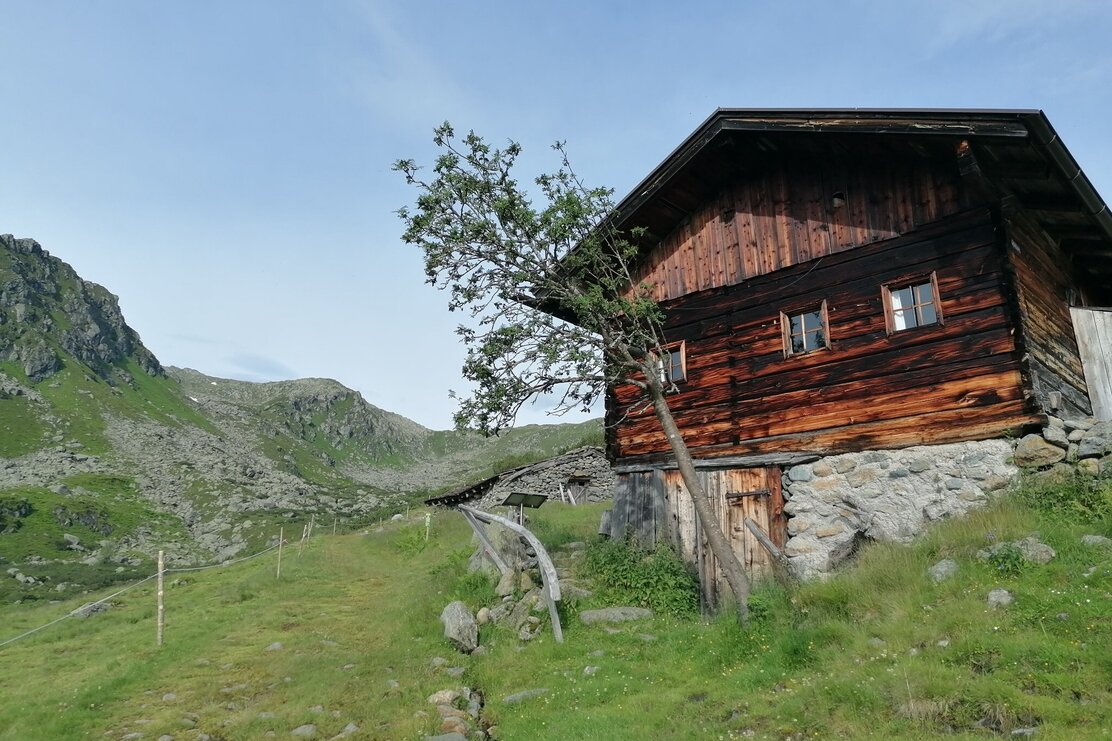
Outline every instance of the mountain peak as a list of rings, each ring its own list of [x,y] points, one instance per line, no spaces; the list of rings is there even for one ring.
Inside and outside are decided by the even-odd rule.
[[[149,375],[158,376],[164,373],[157,359],[142,343],[137,333],[125,322],[116,296],[100,285],[80,278],[70,265],[51,255],[35,240],[4,234],[0,236],[0,360],[20,363],[27,377],[36,382],[51,377],[71,357],[86,365],[97,375],[109,381],[123,373],[119,363],[130,358]]]

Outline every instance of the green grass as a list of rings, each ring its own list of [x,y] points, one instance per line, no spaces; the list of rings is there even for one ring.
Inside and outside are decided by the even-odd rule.
[[[40,449],[45,445],[48,428],[40,418],[40,411],[24,396],[8,398],[0,397],[0,458],[14,458]]]
[[[184,541],[186,537],[180,522],[173,516],[154,510],[137,495],[133,480],[124,477],[81,473],[66,479],[72,495],[59,494],[42,487],[22,487],[0,490],[0,501],[27,501],[33,509],[14,532],[0,533],[0,566],[5,570],[14,562],[22,572],[45,581],[44,585],[27,587],[4,574],[0,582],[0,602],[9,603],[17,599],[49,599],[59,596],[52,588],[62,582],[93,588],[133,578],[137,570],[129,565],[122,568],[111,560],[92,566],[77,563],[90,554],[68,549],[63,535],[68,533],[79,538],[82,545],[92,552],[102,540],[116,541],[144,526],[168,543]],[[112,555],[147,558],[139,553],[125,553],[117,548],[109,548]],[[81,522],[79,516],[91,514],[91,527]],[[43,562],[26,561],[32,555],[43,557]],[[64,526],[60,520],[70,514],[71,523]]]
[[[752,623],[741,629],[733,618],[657,617],[617,626],[617,632],[578,621],[579,611],[605,603],[604,588],[584,602],[562,606],[566,643],[556,644],[547,629],[526,645],[496,625],[481,628],[485,657],[461,657],[440,638],[439,611],[452,598],[477,607],[493,599],[490,581],[465,571],[472,548],[469,530],[458,515],[437,511],[429,541],[424,540],[423,512],[369,533],[317,538],[302,556],[287,548],[281,582],[274,579],[274,554],[240,565],[185,576],[187,583],[167,589],[167,645],[154,648],[154,593],[145,585],[123,596],[114,610],[83,622],[68,621],[0,650],[0,662],[19,670],[0,673],[0,739],[120,737],[126,731],[184,736],[186,712],[212,738],[253,739],[273,730],[280,738],[302,723],[316,723],[325,739],[354,721],[364,738],[406,739],[439,732],[426,697],[436,690],[464,685],[480,689],[486,696],[485,718],[503,739],[728,738],[916,739],[1008,737],[1016,727],[1038,726],[1038,739],[1084,739],[1112,737],[1112,550],[1080,545],[1081,533],[1112,533],[1112,519],[1052,517],[1018,497],[962,519],[943,523],[912,546],[867,546],[854,567],[826,582],[791,587],[763,583],[751,597]],[[601,507],[551,504],[532,514],[532,526],[553,553],[572,540],[591,541]],[[1059,553],[1050,564],[1003,571],[974,557],[984,546],[1036,532]],[[0,607],[1,638],[64,614],[78,603]],[[959,573],[939,585],[925,575],[929,566],[944,556],[959,562]],[[1007,609],[989,610],[984,595],[998,585],[1014,592],[1017,601]],[[549,693],[515,705],[502,700],[516,691],[541,687]],[[429,663],[437,655],[466,670],[455,680]],[[592,577],[581,564],[580,583]]]

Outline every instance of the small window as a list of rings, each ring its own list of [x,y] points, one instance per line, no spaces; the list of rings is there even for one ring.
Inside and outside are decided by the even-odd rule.
[[[666,383],[677,383],[686,380],[686,370],[684,344],[681,342],[664,348],[664,353],[660,360],[660,370],[662,379]]]
[[[936,277],[933,272],[928,278],[909,283],[885,286],[883,290],[887,325],[890,334],[896,332],[923,326],[941,323]]]
[[[783,335],[785,356],[802,354],[820,349],[829,348],[828,325],[826,304],[824,300],[820,305],[797,313],[781,312],[781,320]]]

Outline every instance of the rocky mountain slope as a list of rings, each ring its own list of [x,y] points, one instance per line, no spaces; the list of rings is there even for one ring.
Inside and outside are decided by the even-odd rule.
[[[468,433],[433,431],[366,402],[359,393],[329,379],[305,379],[261,384],[209,377],[191,369],[164,368],[123,319],[116,297],[102,287],[81,279],[72,268],[30,240],[0,236],[0,511],[5,512],[0,539],[0,566],[36,558],[124,569],[163,547],[174,562],[226,558],[264,545],[275,523],[293,524],[309,517],[370,520],[392,512],[414,497],[489,474],[494,467],[544,457],[598,437],[598,424],[531,426],[491,439]]]

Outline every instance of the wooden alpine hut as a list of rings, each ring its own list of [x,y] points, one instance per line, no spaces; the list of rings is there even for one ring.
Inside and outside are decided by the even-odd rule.
[[[1098,346],[1110,337],[1107,306],[1112,306],[1112,215],[1041,110],[774,110],[718,109],[619,204],[612,216],[620,227],[644,229],[636,276],[649,284],[665,313],[670,374],[678,389],[670,406],[717,507],[721,523],[745,564],[759,573],[770,558],[743,520],[752,519],[779,549],[787,541],[782,474],[793,465],[841,453],[1007,437],[1047,424],[1048,418],[1110,417],[1109,351]],[[611,388],[606,409],[608,454],[617,474],[616,500],[606,528],[613,536],[633,532],[649,542],[667,536],[709,577],[716,573],[655,416],[638,405],[637,388]]]

